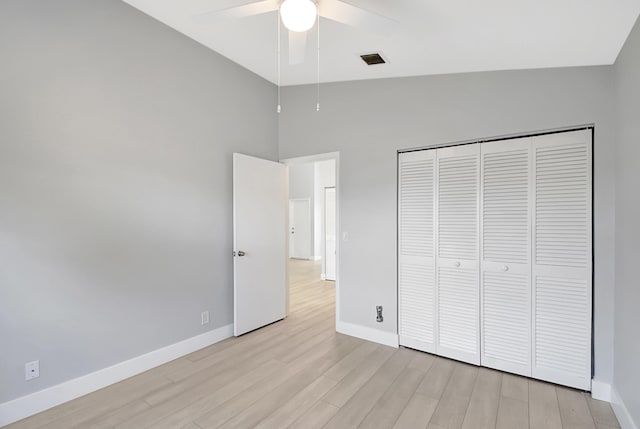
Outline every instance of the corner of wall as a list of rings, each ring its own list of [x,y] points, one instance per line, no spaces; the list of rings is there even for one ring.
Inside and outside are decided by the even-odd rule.
[[[634,422],[632,417],[625,404],[614,387],[612,387],[611,392],[611,404],[615,414],[619,422],[622,429],[639,429],[638,425]]]

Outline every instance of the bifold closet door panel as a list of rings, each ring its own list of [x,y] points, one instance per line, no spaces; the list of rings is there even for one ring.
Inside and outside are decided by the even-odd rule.
[[[436,264],[437,292],[437,354],[474,364],[480,365],[479,334],[479,301],[478,256],[479,238],[478,217],[480,148],[478,144],[437,149],[436,199],[437,205],[437,234],[436,241],[437,257]]]
[[[531,267],[530,263],[531,243],[531,138],[523,138],[481,144],[481,245],[480,308],[481,314],[481,365],[527,376],[531,376]]]
[[[591,129],[537,137],[533,141],[535,182],[533,224],[533,362],[532,373],[534,377],[590,391],[591,383],[592,243],[592,138]]]
[[[398,217],[399,221],[398,241],[399,251],[399,341],[401,345],[429,352],[435,352],[435,316],[436,312],[435,293],[434,233],[435,211],[435,150],[399,153]]]

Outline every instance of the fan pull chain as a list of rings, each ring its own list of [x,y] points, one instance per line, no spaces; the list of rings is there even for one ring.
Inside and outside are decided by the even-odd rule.
[[[320,12],[319,7],[321,6],[317,2],[317,103],[316,110],[320,112]]]
[[[277,114],[281,113],[281,52],[281,16],[278,10],[277,17],[278,17],[277,22],[277,100],[278,98],[277,105]]]

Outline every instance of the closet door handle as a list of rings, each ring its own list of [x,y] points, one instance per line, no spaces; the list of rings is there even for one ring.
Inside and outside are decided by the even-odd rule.
[[[456,261],[453,263],[454,267],[460,267],[461,265],[460,261]]]
[[[502,268],[502,272],[503,271],[505,272],[509,270],[509,267],[506,265],[505,264]]]

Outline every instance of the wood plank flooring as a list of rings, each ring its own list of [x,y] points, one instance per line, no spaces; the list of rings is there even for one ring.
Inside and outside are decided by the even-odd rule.
[[[319,262],[291,261],[290,316],[286,319],[241,337],[229,339],[116,384],[11,425],[10,429],[57,428],[171,428],[194,429],[219,428],[395,428],[462,428],[466,429],[499,428],[511,429],[574,428],[608,429],[620,427],[608,403],[593,400],[586,393],[492,370],[473,366],[403,348],[395,349],[335,333],[335,283],[319,281]]]

